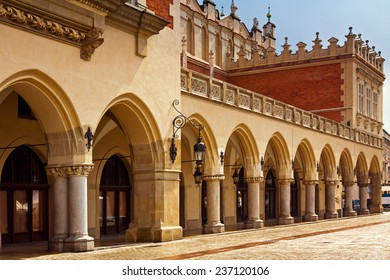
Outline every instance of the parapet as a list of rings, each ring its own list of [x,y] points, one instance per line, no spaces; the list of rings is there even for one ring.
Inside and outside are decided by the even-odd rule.
[[[308,61],[317,60],[335,57],[342,58],[355,57],[361,60],[379,72],[383,75],[384,71],[383,66],[385,59],[381,57],[381,52],[376,52],[374,46],[370,48],[368,40],[362,41],[361,34],[355,35],[352,31],[352,27],[349,27],[349,33],[345,36],[346,40],[342,46],[338,45],[339,40],[333,37],[328,40],[329,44],[326,48],[323,48],[322,41],[319,37],[319,33],[317,31],[315,40],[311,41],[314,43],[311,50],[306,50],[307,44],[300,42],[296,45],[299,49],[294,53],[293,53],[288,42],[288,37],[285,38],[285,42],[282,46],[283,49],[279,56],[276,52],[275,48],[269,47],[267,49],[257,48],[252,49],[252,55],[250,59],[248,59],[244,52],[238,52],[237,54],[239,58],[235,61],[229,61],[227,70],[232,70],[262,66],[266,66],[274,64],[288,64],[286,65]]]

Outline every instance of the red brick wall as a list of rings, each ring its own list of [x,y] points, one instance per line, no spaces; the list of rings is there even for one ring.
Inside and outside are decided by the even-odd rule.
[[[292,105],[309,111],[322,109],[344,107],[341,97],[343,93],[341,89],[343,82],[341,75],[343,71],[339,63],[334,64],[306,67],[295,69],[278,71],[233,77],[229,77],[228,82],[273,98]],[[339,122],[343,121],[343,117],[340,111],[316,113]]]
[[[170,8],[170,4],[173,4],[173,0],[147,0],[146,2],[147,8],[155,12],[156,15],[170,22],[171,23],[167,26],[170,28],[173,28],[173,18],[174,17],[170,16],[169,10]]]

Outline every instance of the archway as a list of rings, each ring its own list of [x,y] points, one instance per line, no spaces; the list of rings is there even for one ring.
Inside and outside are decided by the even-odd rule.
[[[274,171],[273,175],[276,179],[276,194],[277,198],[276,213],[276,220],[265,221],[268,224],[289,224],[295,222],[290,212],[291,198],[291,189],[290,184],[293,177],[293,159],[289,151],[284,137],[279,133],[275,133],[269,141],[266,148],[264,167],[265,175],[270,170]]]

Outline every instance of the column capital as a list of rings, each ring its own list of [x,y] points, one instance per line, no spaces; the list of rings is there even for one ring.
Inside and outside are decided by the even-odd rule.
[[[259,183],[263,181],[265,179],[262,177],[245,177],[244,179],[246,183]]]
[[[325,183],[326,186],[337,185],[338,181],[339,180],[326,180]]]
[[[203,180],[208,181],[220,181],[225,179],[225,175],[223,174],[216,174],[212,175],[203,175]]]
[[[349,187],[354,185],[356,183],[352,181],[348,181],[346,182],[342,182],[342,185],[345,187]]]
[[[367,187],[371,184],[368,182],[360,182],[362,183],[358,183],[358,186],[362,188],[365,187]]]
[[[52,178],[59,177],[66,177],[66,173],[62,166],[56,165],[52,165],[54,166],[47,166],[46,168],[46,172],[49,177],[54,177]]]
[[[279,179],[277,180],[280,185],[284,185],[288,184],[289,186],[293,181],[294,183],[294,179],[290,178],[281,178],[283,179]]]
[[[306,180],[302,183],[305,185],[313,185],[318,184],[319,181],[317,180]]]
[[[67,166],[63,167],[67,176],[88,176],[89,174],[92,170],[94,166],[93,164],[81,164],[79,165]]]

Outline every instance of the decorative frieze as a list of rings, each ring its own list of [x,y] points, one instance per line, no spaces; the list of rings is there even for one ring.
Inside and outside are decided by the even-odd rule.
[[[211,88],[210,97],[211,99],[220,101],[221,99],[221,87],[217,85],[212,85]]]
[[[240,93],[239,94],[238,106],[244,108],[250,109],[250,96],[246,94]]]
[[[191,89],[193,93],[205,96],[207,96],[207,85],[206,81],[200,80],[201,79],[192,78],[191,81]]]

